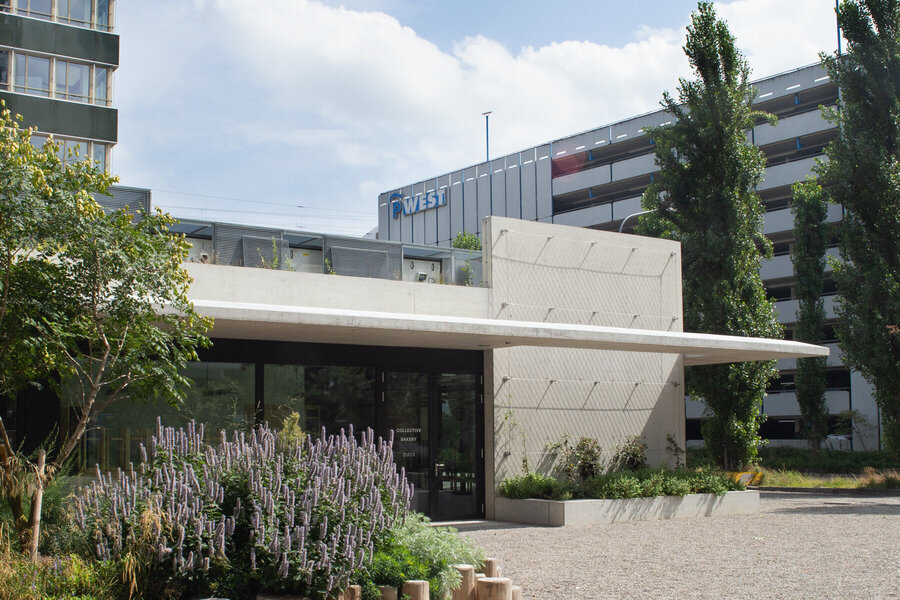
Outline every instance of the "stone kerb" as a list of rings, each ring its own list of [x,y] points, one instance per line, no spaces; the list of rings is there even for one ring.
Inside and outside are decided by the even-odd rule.
[[[561,501],[534,499],[512,499],[497,497],[495,501],[495,520],[543,526],[559,526],[580,527],[621,522],[689,518],[722,515],[750,515],[759,513],[759,491],[753,490],[728,492],[721,496],[710,494],[689,494],[682,497],[673,496],[606,500],[577,500]]]

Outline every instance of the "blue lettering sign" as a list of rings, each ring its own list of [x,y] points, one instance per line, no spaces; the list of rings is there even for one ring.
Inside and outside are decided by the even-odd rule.
[[[403,198],[400,193],[393,193],[390,197],[392,218],[397,219],[401,213],[404,215],[409,215],[447,205],[446,190],[438,190]]]

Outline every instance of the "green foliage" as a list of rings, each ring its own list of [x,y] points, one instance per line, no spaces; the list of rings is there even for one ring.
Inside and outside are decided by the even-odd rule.
[[[386,546],[374,555],[370,572],[371,581],[379,585],[384,585],[399,588],[408,580],[427,580],[429,576],[429,566],[420,560],[406,547],[396,542]]]
[[[617,446],[610,462],[609,468],[613,471],[621,471],[626,470],[635,471],[646,468],[648,465],[646,453],[647,449],[647,445],[641,436],[633,435],[627,437],[621,446]]]
[[[602,472],[602,449],[596,439],[592,438],[582,437],[574,446],[570,445],[570,438],[566,435],[558,442],[547,446],[546,451],[561,461],[560,466],[568,481],[573,482],[579,480],[585,480]]]
[[[128,597],[127,591],[123,586],[121,576],[121,565],[117,563],[88,561],[75,556],[66,556],[50,559],[42,559],[36,562],[8,552],[4,555],[0,551],[0,600],[39,600],[63,598],[78,600],[117,600]]]
[[[681,496],[691,493],[711,493],[720,495],[728,491],[746,489],[743,484],[736,482],[725,474],[706,468],[694,470],[680,469],[675,470],[643,468],[636,470],[612,471],[592,477],[576,485],[567,486],[555,480],[556,486],[542,480],[542,476],[532,474],[505,480],[498,489],[498,494],[503,497],[520,499],[525,498],[539,498],[561,500],[572,498],[615,499],[661,496]],[[546,494],[547,490],[552,490],[554,494]],[[534,481],[540,481],[542,485],[536,485]],[[554,492],[564,490],[562,494]]]
[[[799,448],[771,447],[761,448],[759,455],[759,466],[769,470],[783,470],[825,474],[830,473],[848,474],[853,473],[863,473],[866,467],[873,467],[877,469],[899,469],[900,463],[895,455],[884,451],[848,451],[824,449],[812,454],[809,450]],[[716,461],[704,448],[688,449],[688,464],[693,467],[714,465]]]
[[[15,452],[8,446],[0,443],[0,497],[7,499],[22,547],[28,550],[41,515],[25,515],[24,506],[41,498],[41,486],[53,478],[77,446],[87,427],[110,403],[130,397],[159,398],[176,404],[189,384],[182,372],[189,361],[197,359],[196,348],[210,343],[205,334],[212,322],[196,313],[186,294],[191,280],[182,265],[189,247],[183,236],[167,235],[173,219],[161,213],[104,212],[92,197],[106,192],[115,180],[86,161],[65,165],[56,155],[56,146],[48,143],[38,150],[30,144],[31,130],[21,130],[6,108],[0,114],[0,394],[10,395],[41,380],[71,382],[76,394],[67,411],[75,423],[65,429],[45,471],[23,457],[5,461]],[[0,441],[7,439],[0,420]]]
[[[761,232],[763,209],[755,190],[764,173],[765,157],[761,150],[748,141],[746,132],[762,120],[775,121],[774,117],[750,109],[756,91],[748,82],[750,70],[726,24],[718,19],[711,3],[701,2],[688,29],[684,48],[697,79],[680,79],[677,99],[665,92],[662,103],[673,124],[646,130],[656,147],[656,161],[661,171],[643,194],[642,207],[653,212],[639,219],[638,233],[681,241],[684,270],[683,290],[685,331],[757,337],[781,337],[773,302],[768,301],[759,275],[760,260],[771,255],[771,244]],[[686,372],[686,388],[693,398],[706,402],[707,412],[703,433],[706,444],[715,449],[725,469],[754,462],[759,444],[760,406],[768,380],[775,374],[774,361],[690,367]]]
[[[858,487],[866,489],[900,489],[900,471],[896,470],[880,472],[871,468],[867,468],[863,479]]]
[[[858,484],[856,478],[833,476],[820,476],[805,474],[795,470],[779,470],[762,469],[761,486],[778,487],[821,488],[855,488]]]
[[[827,203],[824,191],[814,178],[792,185],[793,200],[791,209],[794,219],[794,240],[792,261],[796,283],[795,288],[799,302],[795,340],[820,345],[825,321],[824,303],[821,297],[824,286],[825,258],[826,247],[831,234],[830,227],[827,223]],[[818,450],[828,431],[828,409],[824,399],[826,357],[811,357],[797,359],[796,394],[803,421],[803,429],[811,450]]]
[[[564,500],[571,497],[570,487],[553,477],[534,473],[528,473],[520,476],[504,480],[498,487],[498,494],[503,497],[516,499],[533,498],[538,498],[558,500]]]
[[[825,150],[829,161],[818,164],[816,171],[832,202],[843,206],[844,212],[839,237],[841,260],[833,266],[838,293],[836,307],[839,318],[837,330],[845,364],[863,374],[875,386],[875,397],[881,412],[884,440],[891,451],[900,456],[900,79],[900,4],[886,0],[843,0],[838,11],[838,21],[850,52],[841,56],[823,56],[828,74],[841,90],[839,110],[826,111],[826,116],[838,126],[838,135]]]
[[[300,417],[299,413],[295,411],[291,411],[283,420],[282,427],[278,435],[279,442],[299,445],[303,445],[307,437],[300,424]]]
[[[478,251],[482,251],[482,243],[479,237],[475,234],[460,231],[452,241],[452,247],[454,248]]]
[[[426,567],[430,587],[431,599],[438,600],[446,596],[459,585],[460,577],[458,571],[453,567],[457,564],[470,564],[479,569],[485,558],[483,551],[472,544],[469,540],[458,535],[455,529],[448,527],[434,527],[426,516],[416,513],[410,513],[402,524],[394,529],[396,544],[405,548],[418,562]]]

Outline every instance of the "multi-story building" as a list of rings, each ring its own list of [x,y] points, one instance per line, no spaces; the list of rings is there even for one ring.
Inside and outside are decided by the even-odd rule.
[[[24,116],[24,125],[38,128],[33,141],[39,142],[51,135],[59,142],[61,157],[72,160],[90,157],[106,168],[110,161],[110,150],[117,140],[117,111],[112,106],[112,80],[119,61],[119,36],[113,33],[113,0],[0,0],[0,97],[13,112]]]
[[[36,128],[31,141],[40,145],[51,135],[59,144],[60,158],[69,161],[90,158],[109,169],[111,150],[117,140],[117,111],[112,106],[113,74],[119,63],[119,36],[113,33],[113,0],[0,0],[0,97],[11,112],[23,116],[23,125]],[[55,397],[46,391],[33,389],[25,392],[19,402],[0,400],[0,415],[10,430],[14,443],[26,440],[31,445],[45,438],[48,432],[42,417],[47,411],[59,411]],[[119,188],[110,204],[122,204],[141,199],[129,188]]]
[[[668,123],[671,116],[661,110],[614,123],[382,193],[379,197],[378,239],[447,247],[459,231],[481,234],[482,217],[492,215],[605,230],[633,231],[643,192],[657,171],[653,142],[643,129]],[[823,117],[819,107],[834,105],[839,91],[819,63],[756,81],[756,108],[778,116],[777,126],[760,121],[747,135],[767,156],[767,171],[757,190],[766,209],[764,232],[773,241],[775,257],[763,263],[761,273],[770,297],[775,300],[787,339],[791,339],[797,311],[792,263],[793,220],[790,208],[792,184],[806,177],[837,129]],[[868,450],[879,447],[879,415],[869,383],[858,373],[848,370],[843,364],[834,333],[834,283],[827,275],[824,293],[827,322],[823,338],[832,351],[828,361],[826,398],[835,425],[839,412],[854,410],[865,419],[858,419],[851,439],[834,438],[830,443]],[[769,418],[761,430],[764,436],[782,445],[801,445],[801,419],[793,385],[796,363],[793,359],[779,362],[780,378],[771,384],[763,409]],[[688,400],[686,408],[687,439],[700,440],[699,427],[703,406]],[[842,207],[831,205],[827,219],[835,224],[842,219]],[[828,255],[837,256],[836,239],[832,240]]]

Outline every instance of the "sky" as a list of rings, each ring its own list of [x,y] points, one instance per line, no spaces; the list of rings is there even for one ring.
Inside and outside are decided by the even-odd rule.
[[[119,136],[111,164],[122,185],[151,188],[153,204],[182,219],[214,220],[345,235],[363,235],[377,225],[377,194],[485,160],[485,110],[490,114],[490,154],[494,158],[656,109],[664,91],[674,92],[679,77],[691,75],[682,47],[694,2],[679,0],[556,0],[344,0],[153,0],[116,3],[116,29],[121,37],[120,66],[115,76],[114,102],[119,111]],[[818,52],[834,52],[837,45],[833,0],[735,0],[715,3],[719,15],[728,22],[757,79],[818,61]]]

